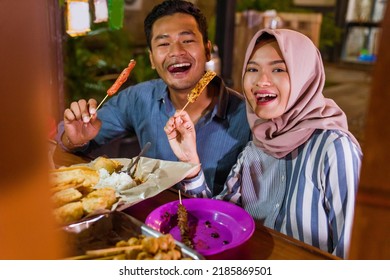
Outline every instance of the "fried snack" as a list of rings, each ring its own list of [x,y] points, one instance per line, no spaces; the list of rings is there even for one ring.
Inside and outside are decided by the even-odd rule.
[[[119,200],[121,191],[138,185],[143,182],[138,178],[132,180],[128,174],[124,172],[115,172],[123,167],[121,162],[114,159],[110,159],[103,157],[99,157],[94,161],[87,165],[75,165],[68,167],[64,167],[50,171],[52,199],[55,209],[57,220],[62,225],[69,224],[95,212],[110,211]],[[74,202],[79,202],[78,207],[71,206],[60,208]],[[76,213],[71,213],[73,209]]]
[[[98,183],[99,179],[99,175],[98,171],[86,166],[76,166],[72,167],[65,167],[61,168],[51,171],[50,178],[51,176],[52,191],[57,192],[61,190],[73,187],[75,188],[80,187],[92,187]]]
[[[116,193],[114,189],[110,188],[106,187],[108,188],[103,188],[95,190],[90,193],[85,197],[81,199],[82,205],[84,210],[87,214],[92,213],[96,211],[108,209],[111,209],[112,205],[117,201]]]
[[[93,213],[93,212],[106,209],[107,204],[102,197],[96,197],[86,198],[88,197],[81,199],[82,206],[84,210],[87,214]]]
[[[211,80],[216,76],[216,73],[212,71],[207,71],[196,85],[191,91],[189,95],[187,97],[188,102],[192,103],[196,101],[196,100],[206,87]]]
[[[178,225],[180,232],[181,237],[182,239],[182,243],[189,247],[189,248],[193,248],[192,239],[191,241],[190,234],[190,229],[188,223],[188,214],[186,208],[180,202],[178,205],[178,209],[177,213],[178,217]]]
[[[84,211],[82,203],[78,201],[79,202],[72,202],[64,205],[54,210],[54,216],[56,220],[59,224],[66,224],[77,221],[78,220],[82,218],[84,214]]]
[[[87,195],[87,197],[103,197],[107,202],[108,207],[110,207],[117,201],[117,197],[116,192],[113,188],[107,187],[103,188],[98,189]]]
[[[159,237],[160,245],[161,250],[173,250],[176,246],[175,241],[172,235],[170,234],[166,234]]]
[[[97,171],[103,168],[107,170],[109,174],[120,171],[123,166],[120,162],[115,160],[104,157],[98,157],[93,163],[93,169],[97,170]]]
[[[60,207],[68,203],[73,202],[78,200],[83,196],[81,192],[74,188],[68,188],[57,192],[53,194],[51,198],[55,206],[56,207]]]

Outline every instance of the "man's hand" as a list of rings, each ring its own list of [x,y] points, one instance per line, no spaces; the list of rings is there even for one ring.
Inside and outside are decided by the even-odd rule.
[[[101,127],[101,121],[97,117],[97,110],[96,112],[97,101],[91,98],[87,103],[85,99],[81,99],[81,100],[71,103],[70,108],[66,109],[64,113],[64,124],[65,132],[62,137],[62,141],[65,146],[70,149],[77,147],[83,146],[91,140],[96,137]]]

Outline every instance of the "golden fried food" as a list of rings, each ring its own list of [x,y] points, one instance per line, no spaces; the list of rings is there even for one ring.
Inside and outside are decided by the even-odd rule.
[[[104,157],[98,157],[93,163],[93,169],[98,170],[102,168],[106,169],[109,173],[110,175],[111,173],[120,171],[123,166],[119,161],[111,159]]]
[[[110,209],[111,209],[112,205],[117,201],[116,193],[114,189],[107,187],[108,188],[103,188],[95,190],[90,193],[85,197],[81,199],[82,204],[85,212],[88,213],[92,213],[99,210]]]
[[[82,203],[78,201],[79,202],[72,202],[64,205],[54,210],[54,216],[56,220],[59,224],[66,224],[77,221],[78,220],[82,218],[84,214],[84,211]]]
[[[112,210],[113,206],[118,202],[120,195],[121,188],[125,189],[140,184],[139,180],[132,180],[128,174],[121,172],[119,173],[115,171],[123,167],[120,161],[103,157],[100,157],[88,165],[75,165],[68,167],[63,167],[51,171],[50,175],[52,196],[52,200],[55,207],[55,214],[60,224],[62,225],[77,221],[87,215],[104,210]],[[71,204],[71,205],[63,208],[61,207]],[[128,182],[126,177],[132,181]],[[73,202],[78,202],[77,206]],[[69,215],[68,219],[65,215]]]
[[[81,200],[82,206],[85,212],[88,214],[101,210],[107,209],[107,204],[103,197],[89,197],[91,198],[86,197]]]
[[[61,168],[51,171],[50,178],[51,176],[52,191],[55,192],[65,189],[73,187],[75,188],[80,187],[92,187],[98,183],[100,177],[98,171],[86,166],[76,166],[74,167],[65,167]]]
[[[57,192],[53,194],[51,198],[55,206],[55,207],[59,207],[71,202],[77,201],[78,200],[83,196],[81,192],[74,188],[68,188]]]
[[[159,242],[156,238],[152,237],[145,237],[142,241],[142,248],[143,248],[145,252],[152,254],[156,254],[159,248]]]
[[[94,191],[87,196],[92,197],[104,197],[106,200],[109,206],[112,206],[117,200],[117,195],[115,189],[114,189],[110,187],[103,187],[105,188],[101,188]]]
[[[161,235],[163,236],[159,237],[160,243],[160,248],[163,250],[173,250],[176,246],[175,241],[172,235],[171,234],[167,234],[165,235]]]

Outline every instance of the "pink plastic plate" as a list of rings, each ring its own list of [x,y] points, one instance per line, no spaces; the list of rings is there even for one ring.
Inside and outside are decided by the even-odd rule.
[[[182,204],[186,207],[188,214],[188,220],[192,242],[196,251],[203,255],[212,255],[237,246],[248,240],[253,234],[255,227],[253,218],[242,208],[237,206],[232,203],[219,200],[196,198],[182,199]],[[177,210],[179,201],[174,201],[159,207],[149,214],[146,219],[145,224],[158,231],[164,234],[170,233],[176,240],[181,241],[180,231],[177,225]]]

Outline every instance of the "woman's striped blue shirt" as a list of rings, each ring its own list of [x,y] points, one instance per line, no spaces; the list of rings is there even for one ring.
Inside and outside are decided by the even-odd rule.
[[[250,213],[254,219],[261,222],[268,227],[343,258],[347,257],[350,242],[356,193],[360,171],[362,154],[360,148],[355,145],[347,135],[339,131],[331,130],[316,130],[307,142],[283,158],[277,159],[267,154],[250,142],[239,156],[229,175],[222,193],[215,198],[230,201],[240,205]],[[182,189],[188,193],[196,196],[211,197],[201,172],[196,178],[182,182]]]

